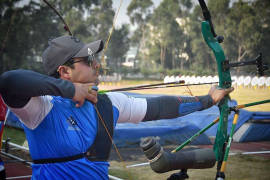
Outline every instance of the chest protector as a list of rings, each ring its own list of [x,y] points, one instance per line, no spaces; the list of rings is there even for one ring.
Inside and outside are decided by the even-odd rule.
[[[97,128],[98,128],[97,132],[96,137],[92,145],[88,148],[87,152],[71,156],[59,158],[39,159],[32,161],[36,164],[55,163],[71,161],[85,157],[91,161],[107,161],[109,157],[112,145],[111,137],[113,137],[114,125],[113,115],[112,104],[107,95],[104,94],[100,95],[99,93],[98,98],[98,102],[96,106],[98,110],[97,115],[98,120],[97,123]],[[98,112],[101,116],[102,118],[101,120],[98,114]],[[111,136],[109,138],[108,131],[110,135]],[[106,129],[104,126],[105,123]]]
[[[101,120],[98,114],[98,129],[96,137],[94,142],[91,146],[87,151],[86,156],[90,161],[107,161],[109,157],[112,145],[112,141],[110,137],[113,137],[113,130],[114,124],[113,117],[112,104],[107,95],[103,94],[104,95],[98,95],[98,101],[97,106],[96,106],[100,114],[102,119]],[[105,128],[103,123],[103,122],[105,123]],[[109,132],[110,136],[108,134]]]

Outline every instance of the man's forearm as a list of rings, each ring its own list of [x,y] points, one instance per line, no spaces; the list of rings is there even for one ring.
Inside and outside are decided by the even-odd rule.
[[[18,108],[23,107],[29,101],[31,97],[46,95],[63,96],[61,97],[73,98],[75,89],[73,83],[65,80],[60,79],[56,79],[52,77],[48,76],[42,74],[27,70],[14,70],[3,73],[0,77],[0,92],[6,104],[11,107]]]
[[[148,98],[147,101],[147,111],[143,121],[148,121],[160,119],[169,119],[174,118],[185,115],[190,113],[208,108],[212,106],[213,104],[212,98],[208,95],[204,96],[192,97],[185,97],[167,96],[163,96],[152,98]]]

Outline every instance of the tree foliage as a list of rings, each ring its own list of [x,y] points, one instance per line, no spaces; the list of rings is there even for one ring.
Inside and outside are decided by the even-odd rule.
[[[38,71],[43,72],[41,61],[41,56],[43,51],[47,46],[48,40],[58,36],[68,34],[64,29],[64,26],[57,14],[42,1],[37,1],[31,0],[29,3],[19,6],[18,2],[23,4],[24,0],[5,0],[0,2],[1,17],[0,18],[0,40],[1,44],[0,59],[0,73],[11,69],[20,68],[32,69]],[[109,30],[112,26],[112,22],[114,14],[112,7],[112,0],[106,0],[101,1],[93,0],[88,1],[66,0],[51,0],[50,2],[58,11],[63,17],[69,26],[74,36],[78,37],[85,42],[93,41],[99,39],[107,39]]]
[[[190,69],[198,73],[204,72],[207,74],[216,70],[213,54],[204,41],[201,34],[201,22],[203,19],[201,9],[198,4],[191,4],[190,1],[180,0],[163,0],[158,7],[154,10],[148,23],[147,48],[140,52],[142,65],[148,64],[153,67],[153,63],[161,66],[166,69],[178,68],[183,70]],[[264,61],[270,63],[269,52],[266,50],[269,45],[269,15],[270,3],[266,0],[256,0],[249,2],[241,0],[237,1],[227,0],[208,0],[208,7],[211,13],[214,26],[217,34],[225,37],[225,39],[222,45],[229,61],[239,61],[252,59],[262,52]],[[255,73],[257,68],[252,67],[244,67],[242,72],[252,68]],[[186,60],[184,57],[188,57]]]
[[[131,0],[127,10],[132,26],[137,28],[132,33],[129,25],[125,25],[113,31],[111,39],[106,54],[110,66],[115,70],[119,69],[129,47],[134,46],[138,49],[136,59],[139,60],[141,70],[146,73],[148,71],[164,72],[166,70],[184,72],[193,72],[201,74],[215,74],[216,66],[212,52],[207,46],[204,41],[201,34],[201,22],[203,19],[201,9],[195,1],[185,0],[163,0],[156,8],[152,0]],[[20,0],[0,0],[0,73],[11,69],[20,68],[32,69],[37,71],[42,72],[41,56],[43,51],[47,46],[47,40],[67,33],[63,28],[63,24],[57,15],[41,0],[32,0],[28,1]],[[270,64],[270,0],[258,0],[248,1],[240,0],[236,1],[230,0],[208,0],[208,7],[210,11],[215,29],[217,34],[224,36],[224,43],[222,43],[227,59],[231,61],[237,61],[253,59],[261,52],[263,55],[263,60]],[[70,28],[73,34],[84,42],[88,42],[100,39],[106,40],[111,29],[115,13],[112,6],[112,0],[90,0],[86,1],[80,0],[48,0],[63,16]],[[242,72],[238,71],[237,73],[249,72],[256,71],[254,67],[244,67]]]
[[[129,29],[128,25],[122,25],[121,28],[114,30],[111,39],[110,47],[106,53],[107,57],[107,64],[111,66],[109,67],[112,67],[114,71],[119,72],[121,65],[121,64],[123,61],[126,53],[129,49],[129,39],[128,37]]]

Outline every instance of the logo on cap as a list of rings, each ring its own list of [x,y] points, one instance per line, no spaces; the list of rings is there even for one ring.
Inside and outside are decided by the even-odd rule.
[[[89,56],[93,55],[93,53],[91,49],[89,47],[88,49],[88,55],[91,55]]]

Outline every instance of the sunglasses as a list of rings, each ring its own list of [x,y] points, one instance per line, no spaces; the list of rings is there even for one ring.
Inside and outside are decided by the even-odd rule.
[[[95,58],[94,54],[91,55],[86,57],[82,57],[82,59],[80,60],[76,60],[75,62],[75,59],[71,59],[68,61],[67,61],[66,65],[70,65],[80,62],[84,62],[86,65],[91,66],[92,66],[93,62],[95,59]]]

